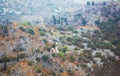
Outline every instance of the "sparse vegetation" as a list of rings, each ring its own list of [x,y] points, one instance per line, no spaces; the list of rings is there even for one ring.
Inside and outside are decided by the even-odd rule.
[[[113,7],[111,2],[108,6],[106,2],[101,3],[100,5],[93,1],[90,2],[88,1],[84,11],[80,9],[74,13],[70,14],[70,12],[66,13],[65,17],[59,16],[54,15],[50,21],[46,17],[45,23],[47,20],[47,23],[32,26],[33,22],[17,23],[18,22],[9,23],[9,25],[7,25],[8,23],[3,24],[4,22],[0,24],[0,73],[3,73],[1,74],[7,76],[9,75],[14,76],[16,75],[35,76],[41,75],[46,76],[54,76],[58,75],[63,76],[104,76],[106,75],[111,76],[115,75],[116,76],[120,75],[119,71],[120,41],[120,26],[119,7],[117,3],[113,3]],[[40,23],[39,20],[34,22],[37,24]],[[99,9],[97,9],[97,6],[99,6]],[[6,53],[4,56],[4,52]],[[102,7],[100,6],[103,5]],[[83,12],[84,14],[81,13]]]
[[[87,66],[88,65],[84,64],[79,65],[84,69],[87,67]]]
[[[9,62],[16,59],[17,58],[11,57],[9,57],[5,55],[5,57],[4,55],[0,61],[2,63],[4,63],[3,70],[7,70],[7,62]]]
[[[21,26],[18,28],[24,32],[31,33],[29,34],[34,35],[35,33],[33,29],[31,28],[25,28]]]

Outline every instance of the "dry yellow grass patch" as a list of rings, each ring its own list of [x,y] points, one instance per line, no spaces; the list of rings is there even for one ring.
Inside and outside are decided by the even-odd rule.
[[[69,76],[67,72],[64,72],[60,75],[63,76]]]
[[[90,28],[94,29],[98,29],[98,27],[96,26],[79,26],[79,28],[86,29],[92,29]]]
[[[35,75],[33,69],[34,67],[33,66],[29,66],[27,61],[24,60],[24,61],[19,62],[15,65],[11,67],[11,70],[14,70],[18,73],[24,73],[25,75],[26,76],[34,76]]]

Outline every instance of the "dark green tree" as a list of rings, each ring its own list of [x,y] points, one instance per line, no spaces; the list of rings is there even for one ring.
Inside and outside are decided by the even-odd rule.
[[[90,5],[90,2],[88,0],[87,5]]]

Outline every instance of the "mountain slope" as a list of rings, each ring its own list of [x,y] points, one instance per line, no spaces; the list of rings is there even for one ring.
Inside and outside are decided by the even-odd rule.
[[[67,17],[70,23],[72,18],[72,22],[74,21],[73,18],[74,15],[77,15],[74,13],[79,12],[79,10],[83,11],[83,13],[79,13],[84,16],[86,15],[84,11],[85,9],[89,9],[85,11],[87,11],[92,9],[93,11],[94,12],[93,8],[90,7],[92,6],[85,7],[87,3],[87,1],[93,2],[89,0],[26,0],[28,1],[24,0],[1,0],[0,7],[0,19],[1,17],[0,21],[3,21],[7,19],[11,20],[20,21],[18,22],[22,21],[23,22],[28,21],[33,22],[46,23],[46,20],[50,21],[50,20],[54,14],[57,17],[61,16],[62,17]],[[102,1],[104,0],[97,0],[99,1],[94,0],[95,5],[96,4],[104,2]],[[93,24],[93,22],[88,23],[91,24]],[[95,8],[98,9],[97,5]],[[106,0],[107,3],[108,0]],[[94,18],[96,16],[95,14]],[[78,22],[79,23],[81,24],[82,23]],[[93,12],[92,14],[94,15]],[[82,17],[81,20],[83,19]],[[79,21],[79,19],[77,20]],[[88,18],[89,20],[89,17]],[[91,18],[92,20],[92,17]]]

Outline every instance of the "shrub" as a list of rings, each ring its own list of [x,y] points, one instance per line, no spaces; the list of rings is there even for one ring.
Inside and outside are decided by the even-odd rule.
[[[37,73],[41,73],[41,68],[37,68],[36,71]]]
[[[74,31],[74,27],[72,26],[68,26],[67,29],[69,31]]]
[[[73,30],[73,33],[77,33],[79,32],[75,30],[74,32]]]
[[[8,29],[7,26],[0,25],[0,30],[4,30],[2,31],[5,35],[6,34],[8,33]]]
[[[65,28],[61,27],[56,28],[61,31],[65,31]]]
[[[3,56],[1,61],[4,63],[3,70],[7,70],[7,62],[11,61],[10,60],[10,58],[6,56]]]
[[[45,32],[41,31],[40,34],[41,36],[45,36],[46,35]]]
[[[64,53],[63,52],[59,52],[58,55],[59,57],[63,57],[64,55]]]
[[[63,49],[64,54],[65,52],[69,51],[68,47],[64,46]]]
[[[28,33],[30,33],[32,35],[36,34],[35,33],[33,29],[28,29]]]
[[[40,58],[38,57],[36,57],[36,61],[40,61]]]
[[[8,28],[6,27],[5,26],[3,31],[6,35],[8,32]]]
[[[88,23],[87,22],[83,17],[82,21],[82,25],[84,26]]]
[[[47,39],[43,39],[44,43],[47,44],[48,42],[48,40]]]
[[[80,48],[76,47],[75,46],[74,50],[80,50]]]
[[[17,50],[23,51],[27,50],[26,49],[22,47],[21,47]]]
[[[78,60],[78,62],[81,62],[85,60],[85,58],[83,56],[79,55]]]
[[[75,58],[72,54],[70,57],[70,61],[73,62],[75,61]]]
[[[25,22],[24,25],[31,25],[31,23],[29,22]]]
[[[21,53],[19,56],[20,59],[21,57],[21,59],[26,57],[26,54],[25,53]]]
[[[46,45],[44,48],[44,50],[50,51],[51,47]]]
[[[37,29],[41,32],[41,31],[44,32],[48,32],[43,28],[42,28]],[[50,30],[49,32],[51,32]]]
[[[19,29],[25,32],[27,30],[21,26],[20,25]]]
[[[1,61],[4,62],[9,62],[10,60],[10,58],[6,56],[2,57]]]
[[[41,50],[38,48],[34,50],[36,51],[34,52],[38,52],[37,53]]]
[[[95,56],[97,57],[101,57],[101,53],[97,52]]]
[[[53,70],[52,75],[52,76],[56,76],[56,74]]]
[[[31,66],[32,66],[32,61],[28,61],[28,65]]]
[[[79,65],[84,69],[87,67],[87,66],[88,65],[84,64]]]
[[[52,56],[54,57],[58,56],[54,53],[52,53]]]
[[[44,61],[48,61],[49,57],[47,55],[43,55],[42,58]]]

